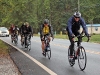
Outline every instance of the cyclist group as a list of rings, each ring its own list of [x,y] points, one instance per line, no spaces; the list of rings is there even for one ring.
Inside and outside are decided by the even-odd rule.
[[[89,35],[87,29],[86,24],[84,20],[81,16],[81,13],[79,12],[75,12],[73,16],[69,18],[68,22],[67,23],[66,31],[68,32],[68,36],[70,41],[71,46],[70,49],[70,57],[74,56],[71,54],[73,54],[74,40],[73,41],[74,36],[76,36],[80,34],[79,30],[80,32],[80,26],[82,26],[84,32],[87,37],[89,38]],[[50,38],[50,37],[54,38],[53,34],[53,30],[51,25],[50,24],[48,19],[45,19],[43,23],[40,27],[40,37],[42,45],[41,46],[42,50],[42,54],[44,54],[44,47],[45,45],[44,40],[44,36],[47,35],[49,36],[49,43],[51,39]],[[30,34],[30,40],[33,33],[31,32],[33,31],[31,27],[27,21],[26,23],[22,24],[22,25],[19,30],[19,31],[21,35],[21,38],[23,34],[24,36],[28,34]],[[22,42],[22,39],[21,40]]]
[[[13,42],[13,38],[16,34],[17,36],[17,40],[18,38],[19,33],[21,36],[21,45],[22,43],[22,36],[24,36],[24,37],[28,35],[29,35],[29,39],[31,39],[31,35],[33,38],[33,30],[31,26],[30,26],[28,22],[25,22],[24,25],[23,23],[19,29],[17,25],[11,25],[10,29],[9,29],[11,36],[12,44]],[[27,48],[27,47],[26,44],[27,46],[26,39],[28,38],[25,38],[25,48]]]

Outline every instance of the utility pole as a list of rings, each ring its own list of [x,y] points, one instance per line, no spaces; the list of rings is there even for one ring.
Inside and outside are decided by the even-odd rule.
[[[78,11],[80,11],[80,4],[79,0],[78,1]]]

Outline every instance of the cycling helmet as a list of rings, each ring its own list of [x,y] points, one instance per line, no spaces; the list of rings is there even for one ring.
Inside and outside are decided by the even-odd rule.
[[[45,19],[44,22],[44,24],[49,24],[49,20],[47,19]]]
[[[74,15],[74,17],[79,17],[80,18],[81,17],[81,13],[79,12],[75,12]]]
[[[29,23],[27,22],[24,23],[27,25],[29,25]]]
[[[18,27],[16,24],[15,27]]]

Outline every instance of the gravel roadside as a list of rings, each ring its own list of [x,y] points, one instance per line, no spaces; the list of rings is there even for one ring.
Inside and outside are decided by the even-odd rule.
[[[12,60],[9,55],[4,56],[6,55],[0,55],[0,75],[21,75],[20,72],[19,72],[17,67]]]

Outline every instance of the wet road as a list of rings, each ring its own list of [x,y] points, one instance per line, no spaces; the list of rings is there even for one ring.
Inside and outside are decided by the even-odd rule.
[[[22,49],[22,48],[20,44],[20,38],[19,36],[19,41],[17,46],[14,46],[15,45],[11,43],[10,37],[0,37],[0,39],[2,39],[15,47],[20,50],[18,51],[12,52],[11,55],[22,74],[23,75],[51,75],[49,74],[54,75],[100,75],[100,65],[99,67],[100,59],[100,44],[91,43],[83,42],[82,45],[86,49],[87,55],[87,65],[85,70],[84,71],[80,71],[80,69],[78,65],[78,61],[76,59],[76,62],[74,66],[72,68],[69,64],[67,54],[68,54],[67,52],[69,44],[70,44],[68,40],[60,39],[53,39],[55,40],[50,42],[52,51],[51,57],[50,61],[47,57],[46,59],[42,54],[41,47],[41,42],[39,37],[32,37],[31,41],[32,43],[31,47],[31,51],[27,51],[26,49]]]

